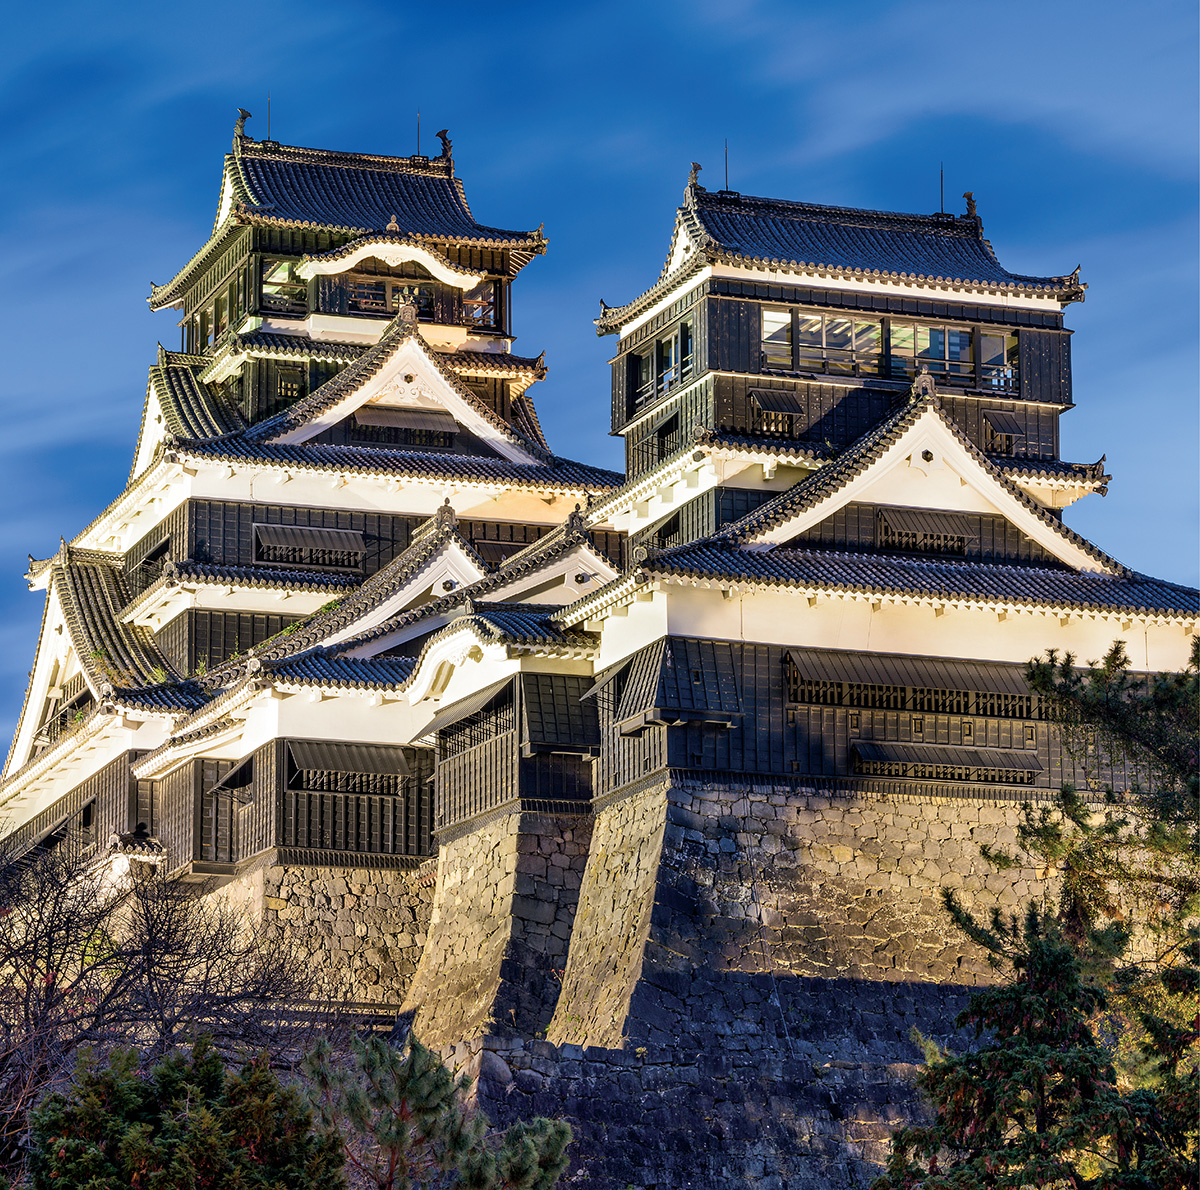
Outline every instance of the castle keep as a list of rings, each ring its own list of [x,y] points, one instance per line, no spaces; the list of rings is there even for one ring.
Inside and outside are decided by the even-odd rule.
[[[596,328],[612,340],[611,430],[625,439],[625,475],[553,455],[530,396],[547,363],[511,352],[518,273],[547,249],[543,232],[494,229],[475,220],[444,133],[439,158],[347,154],[253,140],[240,114],[210,236],[149,302],[179,316],[179,349],[158,348],[127,487],[53,557],[30,561],[29,584],[46,597],[42,631],[0,793],[9,846],[48,847],[73,834],[118,868],[151,861],[238,901],[351,986],[351,998],[413,1013],[416,1034],[466,1066],[494,1119],[535,1112],[571,1118],[589,1185],[814,1187],[865,1184],[892,1122],[910,1108],[911,1026],[943,1036],[965,989],[987,975],[938,908],[943,885],[980,907],[1036,893],[1035,873],[998,876],[979,858],[980,843],[1011,841],[1021,802],[1047,797],[1062,784],[1130,786],[1122,760],[1068,753],[1022,677],[1026,660],[1050,647],[1094,658],[1120,637],[1141,670],[1179,668],[1200,615],[1198,592],[1134,573],[1064,525],[1062,509],[1107,487],[1105,466],[1059,459],[1059,418],[1074,407],[1065,308],[1085,295],[1078,275],[1023,277],[1001,267],[969,195],[966,214],[921,216],[829,207],[706,190],[693,166],[659,279],[623,307],[603,306]]]

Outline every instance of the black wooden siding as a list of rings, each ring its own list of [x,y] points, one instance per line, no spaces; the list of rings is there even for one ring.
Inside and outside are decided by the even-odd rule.
[[[1066,405],[1072,404],[1070,333],[1065,331],[1021,331],[1019,343],[1020,355],[1020,377],[1021,395],[1023,399],[1045,401]]]
[[[913,318],[927,318],[946,321],[991,324],[1017,327],[1062,328],[1061,313],[1016,309],[1006,306],[941,301],[875,292],[817,288],[805,286],[780,286],[745,280],[715,278],[706,283],[706,292],[714,296],[748,299],[769,304],[799,305],[834,310],[847,310]]]
[[[68,830],[78,842],[106,847],[112,833],[125,833],[144,818],[138,816],[136,785],[130,774],[131,763],[143,753],[129,752],[112,761],[5,838],[4,846],[8,854],[19,853],[60,830]]]
[[[794,393],[807,412],[792,416],[791,437],[820,445],[844,446],[858,439],[881,421],[905,399],[907,389],[898,387],[855,387],[810,381],[789,381],[776,378],[750,378],[743,376],[719,376],[714,379],[716,428],[726,432],[757,436],[764,435],[762,411],[750,393],[754,390],[774,390]]]
[[[281,815],[277,840],[280,847],[320,851],[335,851],[374,856],[424,856],[432,853],[432,786],[434,761],[431,749],[403,749],[410,772],[400,780],[401,795],[332,793],[297,788],[298,782],[289,777],[281,795]]]
[[[967,539],[965,553],[957,556],[977,561],[1028,564],[1043,567],[1061,567],[1065,565],[1023,534],[1003,517],[964,513],[954,515],[968,524],[977,536]],[[869,552],[881,552],[885,549],[878,539],[879,506],[867,504],[849,504],[811,528],[797,535],[789,544],[812,546]]]
[[[741,712],[725,729],[693,718],[668,727],[655,723],[633,736],[621,736],[614,725],[629,707],[621,677],[600,690],[596,697],[604,743],[594,769],[596,798],[669,767],[724,774],[833,779],[846,788],[864,779],[851,777],[851,747],[854,739],[1034,751],[1043,766],[1027,793],[1048,795],[1065,782],[1124,790],[1135,784],[1136,775],[1121,757],[1114,762],[1093,752],[1086,772],[1064,748],[1052,725],[1045,721],[865,709],[789,703],[786,680],[787,648],[736,642],[684,642],[672,638],[672,648],[661,653],[664,675],[668,656],[681,699],[693,658],[702,658],[701,700],[727,702],[735,687]],[[942,792],[988,797],[990,786],[984,783],[947,784]],[[631,664],[625,681],[648,687],[652,677],[638,678]],[[653,697],[665,697],[661,680]],[[914,720],[920,720],[924,731],[914,732]],[[971,724],[970,736],[964,736],[963,723]],[[921,782],[900,782],[906,787],[919,787]]]
[[[155,634],[156,642],[171,662],[183,673],[192,674],[211,668],[262,643],[302,617],[259,613],[215,611],[193,609],[180,614]]]
[[[590,679],[575,676],[525,673],[502,690],[485,706],[438,732],[438,753],[435,774],[435,830],[444,829],[517,800],[589,802],[592,791],[592,763],[587,755],[600,747],[600,729],[594,704],[582,698],[590,684]]]
[[[997,410],[1009,413],[1024,425],[1024,435],[1013,443],[1012,457],[1044,460],[1059,458],[1059,410],[1042,404],[1027,404],[1003,400],[942,396],[942,406],[952,419],[980,449],[987,453],[996,453],[985,415],[987,410]]]
[[[763,504],[776,497],[778,492],[760,488],[746,489],[718,487],[695,498],[681,507],[677,513],[658,525],[634,535],[630,546],[643,545],[663,549],[685,544],[713,534],[725,525],[742,518]]]

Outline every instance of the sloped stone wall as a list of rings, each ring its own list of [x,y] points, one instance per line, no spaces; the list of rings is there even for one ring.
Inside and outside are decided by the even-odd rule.
[[[1032,872],[997,873],[978,855],[981,843],[1012,843],[1020,807],[986,800],[833,796],[782,786],[676,781],[652,787],[598,811],[561,994],[545,1041],[485,1036],[453,1052],[478,1077],[479,1100],[499,1122],[529,1114],[564,1114],[576,1128],[576,1184],[612,1190],[690,1186],[819,1190],[868,1185],[885,1159],[891,1127],[921,1110],[910,1085],[920,1054],[910,1030],[953,1043],[953,1022],[973,986],[992,978],[990,969],[950,922],[941,904],[941,887],[955,887],[968,908],[1009,907],[1040,891]]]
[[[441,845],[428,941],[404,1007],[415,1013],[413,1031],[427,1044],[436,1047],[483,1035],[541,1036],[545,1032],[557,1003],[592,827],[590,816],[517,813],[503,815]]]

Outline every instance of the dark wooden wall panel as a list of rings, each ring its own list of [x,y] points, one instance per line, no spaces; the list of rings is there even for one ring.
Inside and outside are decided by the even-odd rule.
[[[725,667],[719,659],[729,653],[743,713],[728,729],[694,722],[652,727],[635,736],[620,737],[611,728],[616,693],[608,686],[598,697],[603,743],[595,768],[595,796],[600,797],[668,766],[712,772],[720,777],[728,774],[851,779],[851,744],[855,738],[1035,751],[1043,766],[1029,792],[1047,795],[1067,782],[1098,790],[1109,784],[1116,790],[1129,790],[1138,776],[1122,757],[1112,758],[1093,748],[1085,759],[1071,754],[1049,721],[925,713],[788,703],[785,648],[738,642],[713,642],[712,666]],[[958,788],[987,797],[987,783],[959,783]],[[691,641],[687,656],[701,658],[707,655]],[[922,720],[924,731],[914,732],[914,719]],[[680,655],[681,642],[673,641],[672,654]],[[1033,748],[1026,744],[1026,731],[1033,732]],[[972,727],[971,735],[964,735],[964,723]]]
[[[1039,566],[1060,567],[1064,565],[1023,534],[1003,517],[962,514],[976,532],[976,537],[968,542],[965,555],[957,556],[980,561],[1030,564]],[[816,546],[826,548],[873,552],[883,548],[877,540],[878,506],[851,503],[799,535],[787,544]]]

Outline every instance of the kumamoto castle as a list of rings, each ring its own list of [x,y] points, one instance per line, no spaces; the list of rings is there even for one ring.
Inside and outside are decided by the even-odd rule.
[[[440,157],[388,157],[295,147],[249,137],[240,113],[210,236],[149,301],[179,318],[180,338],[153,359],[126,488],[27,577],[46,605],[25,701],[0,788],[0,812],[10,848],[81,837],[121,874],[150,863],[198,882],[291,939],[316,971],[342,972],[349,1000],[413,1014],[414,1033],[468,1071],[493,1122],[539,1113],[570,1119],[583,1186],[865,1187],[914,1097],[912,1027],[944,1037],[971,986],[992,976],[940,907],[943,886],[982,911],[1038,894],[1035,872],[1000,875],[979,856],[981,843],[1011,843],[1022,802],[1048,797],[1063,784],[1130,786],[1121,764],[1067,752],[1023,678],[1026,661],[1052,647],[1095,659],[1120,637],[1143,671],[1181,668],[1200,613],[1198,592],[1133,572],[1063,524],[1063,509],[1107,490],[1106,464],[1061,461],[1058,422],[1074,405],[1066,308],[1085,297],[1080,275],[1021,276],[1002,268],[969,194],[965,214],[915,215],[841,208],[706,189],[693,165],[658,278],[595,322],[612,347],[611,428],[625,443],[624,474],[555,455],[532,398],[548,361],[510,350],[520,275],[548,246],[543,233],[485,226],[471,211],[444,132]]]

